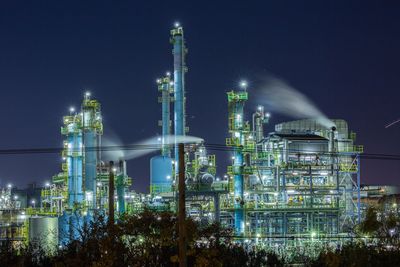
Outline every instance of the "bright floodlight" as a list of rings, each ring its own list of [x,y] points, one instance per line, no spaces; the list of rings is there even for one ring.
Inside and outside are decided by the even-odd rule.
[[[167,73],[166,71],[166,75],[169,76],[172,74],[168,71]]]
[[[245,88],[243,89],[247,88],[248,83],[246,82],[248,81],[243,80],[241,81],[240,81],[239,85],[241,86],[239,87]]]
[[[180,27],[180,23],[179,22],[175,22],[174,25],[176,28]]]
[[[48,183],[47,181],[45,184],[46,187],[49,187],[50,185],[49,181]]]
[[[10,188],[12,187],[12,184],[8,184],[7,187]]]
[[[72,113],[76,110],[75,109],[74,107],[70,107],[69,111]]]
[[[271,116],[270,113],[266,113],[265,116],[268,118]]]
[[[91,93],[88,91],[86,91],[85,94],[87,97],[91,96]]]

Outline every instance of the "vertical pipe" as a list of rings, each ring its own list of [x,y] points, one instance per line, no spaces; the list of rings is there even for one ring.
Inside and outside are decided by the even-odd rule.
[[[182,27],[178,26],[171,30],[171,42],[173,45],[174,67],[174,132],[174,136],[180,136],[185,135],[185,89],[184,74],[186,70],[185,63],[185,57],[186,51],[184,42],[183,31]],[[179,162],[179,157],[178,144],[175,139],[175,162]],[[176,163],[175,173],[178,174],[179,172],[179,167]]]
[[[113,225],[114,223],[114,169],[113,171],[114,166],[114,162],[110,160],[109,165],[109,193],[108,198],[109,212],[108,217],[109,215],[109,225]]]
[[[179,194],[179,212],[178,216],[179,230],[179,267],[186,267],[187,263],[186,262],[186,232],[185,221],[186,217],[185,202],[185,173],[184,150],[184,144],[180,142],[178,151],[179,153],[179,182],[178,186]]]

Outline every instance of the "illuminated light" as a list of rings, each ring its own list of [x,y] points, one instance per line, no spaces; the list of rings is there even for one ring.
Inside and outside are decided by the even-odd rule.
[[[14,195],[14,200],[17,200],[18,198],[18,196],[16,195]]]
[[[298,173],[296,172],[291,173],[294,175],[298,175]]]
[[[272,193],[276,196],[278,196],[278,193],[276,192]]]
[[[265,116],[267,118],[268,118],[272,115],[270,113],[266,113]]]
[[[167,180],[170,180],[172,178],[170,177],[172,176],[168,175],[166,176]]]
[[[251,224],[248,222],[246,222],[246,225],[249,226]]]
[[[296,192],[295,190],[287,190],[288,195],[289,194],[292,194]]]
[[[35,200],[31,200],[31,203],[34,204],[35,204]]]
[[[66,158],[67,157],[62,157],[62,161],[63,159],[65,162]]]
[[[156,83],[160,83],[161,81],[161,79],[156,79]]]
[[[48,183],[47,181],[45,184],[46,187],[49,187],[50,185],[49,181]]]
[[[113,168],[112,171],[115,172],[118,170],[115,168]]]
[[[166,75],[169,76],[172,74],[168,71],[167,73],[166,71]]]
[[[235,157],[233,156],[230,158],[233,160],[235,160]]]
[[[311,232],[311,236],[312,238],[316,237],[317,233],[316,235],[316,232]]]
[[[248,85],[247,81],[243,80],[241,81],[240,81],[239,85],[241,86],[239,87],[246,88]]]
[[[320,172],[320,175],[324,175],[322,176],[328,175],[328,172]]]
[[[99,186],[102,186],[102,184],[103,183],[99,182],[98,181],[97,186],[101,187]]]
[[[168,84],[171,86],[174,84],[172,81]]]
[[[74,107],[70,107],[69,110],[71,113],[75,112],[75,108]]]
[[[224,175],[224,178],[228,178],[228,175]]]
[[[199,152],[202,153],[203,151],[203,149],[199,149]]]
[[[159,141],[163,140],[159,137],[159,138],[156,139]]]
[[[257,239],[258,238],[261,236],[258,232],[256,235]]]
[[[257,109],[260,111],[262,111],[263,107],[262,106],[258,106]]]
[[[239,132],[235,132],[234,135],[235,137],[239,138],[240,137],[240,133]]]
[[[180,23],[179,22],[175,22],[174,25],[176,28],[180,27]]]
[[[250,134],[249,139],[253,139],[253,136],[251,135]]]
[[[90,91],[86,91],[85,94],[86,97],[92,96],[91,95]]]
[[[12,188],[12,184],[8,184],[7,186],[8,188]]]

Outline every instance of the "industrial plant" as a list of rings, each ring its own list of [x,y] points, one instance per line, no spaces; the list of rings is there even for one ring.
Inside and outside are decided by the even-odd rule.
[[[14,189],[11,185],[0,190],[0,239],[21,242],[38,242],[50,248],[62,246],[79,237],[79,228],[101,214],[113,222],[125,213],[132,214],[148,209],[176,212],[179,165],[178,143],[185,142],[185,178],[187,215],[202,224],[217,222],[234,229],[235,241],[260,246],[293,246],[318,241],[336,244],[352,237],[352,227],[361,220],[365,194],[360,184],[360,155],[363,151],[363,146],[356,144],[356,134],[350,130],[348,123],[342,119],[332,119],[330,128],[320,122],[318,118],[308,118],[276,124],[273,132],[263,131],[270,122],[270,113],[261,105],[253,110],[245,105],[252,97],[245,82],[235,90],[227,90],[226,96],[228,133],[221,132],[221,147],[230,153],[230,166],[219,165],[218,160],[212,152],[216,148],[200,138],[190,142],[181,137],[187,136],[185,81],[187,48],[183,28],[178,24],[170,31],[173,56],[173,71],[157,80],[157,87],[161,109],[161,131],[158,154],[150,159],[150,194],[137,193],[128,172],[125,158],[103,159],[102,152],[108,148],[102,145],[103,125],[101,103],[88,92],[84,94],[80,109],[71,109],[63,119],[61,134],[63,139],[62,162],[59,172],[42,188],[34,188],[29,192]]]

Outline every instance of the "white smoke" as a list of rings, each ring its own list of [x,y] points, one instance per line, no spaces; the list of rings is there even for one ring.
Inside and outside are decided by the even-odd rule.
[[[259,96],[257,100],[266,105],[268,109],[291,117],[298,118],[316,119],[319,124],[329,129],[335,125],[332,121],[328,119],[326,115],[321,112],[314,103],[303,94],[282,80],[269,77],[259,91]]]

